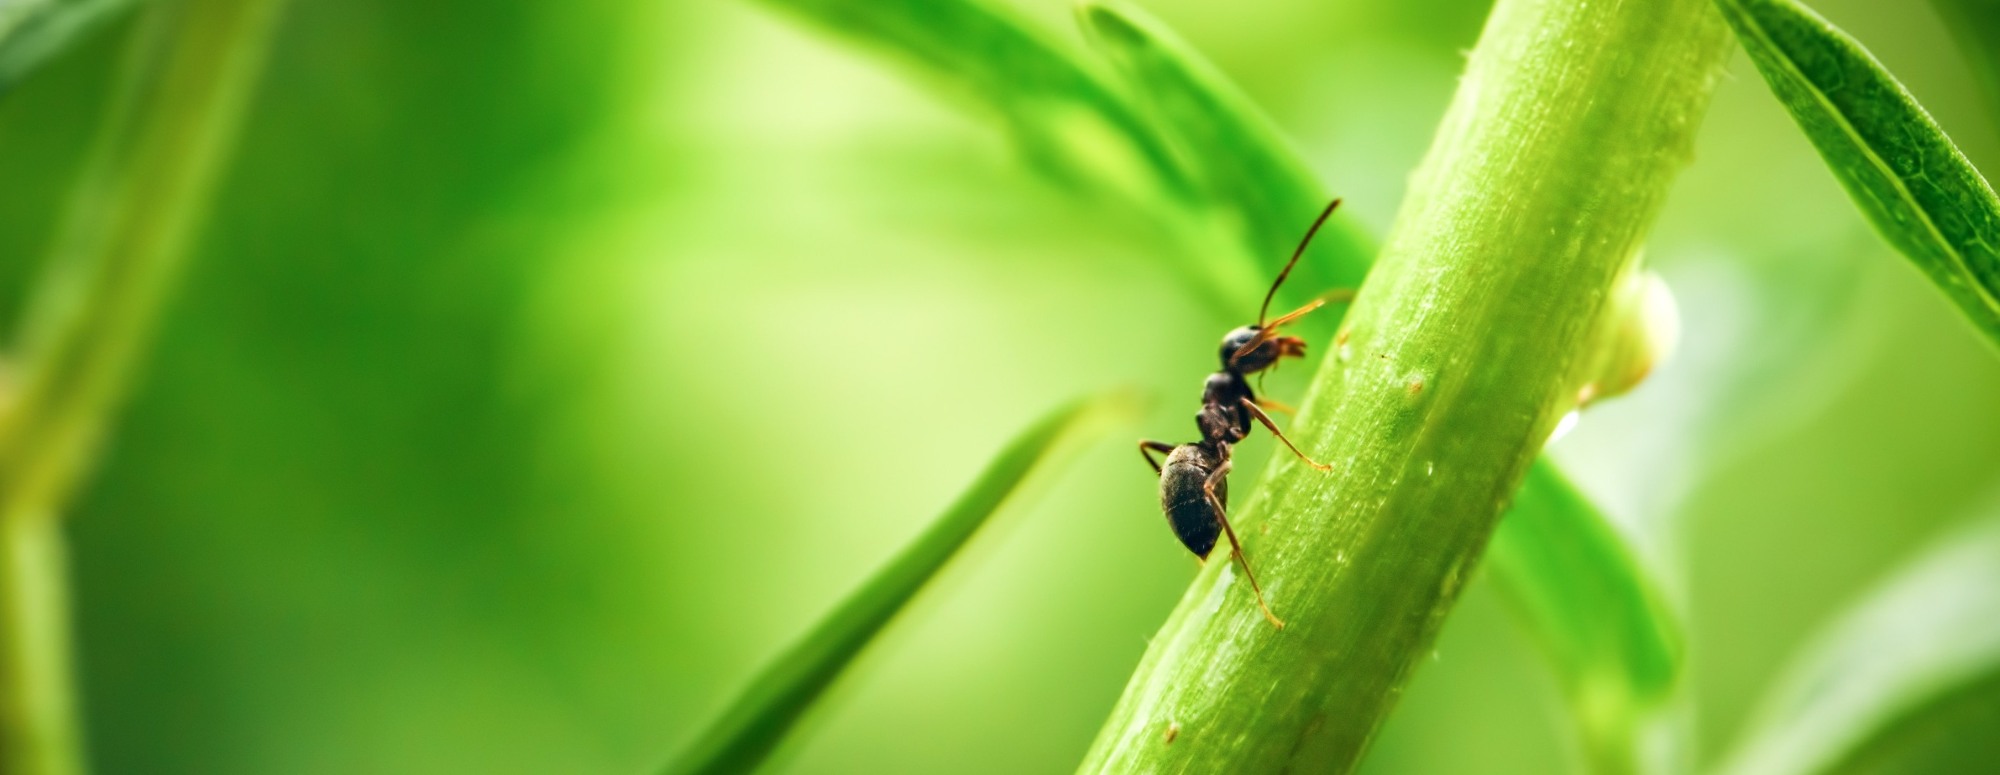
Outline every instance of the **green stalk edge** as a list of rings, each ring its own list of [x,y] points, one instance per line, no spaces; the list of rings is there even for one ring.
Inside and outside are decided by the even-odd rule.
[[[1498,520],[1559,417],[1573,406],[1593,360],[1591,347],[1619,276],[1629,269],[1676,173],[1691,159],[1692,140],[1730,47],[1728,28],[1707,0],[1499,0],[1376,265],[1316,376],[1291,434],[1309,454],[1336,467],[1323,474],[1279,453],[1259,494],[1235,519],[1272,606],[1290,624],[1278,631],[1263,620],[1237,567],[1215,554],[1161,630],[1082,765],[1082,772],[1350,772],[1435,637]]]
[[[0,574],[0,747],[0,775],[68,775],[86,769],[70,670],[65,554],[60,518],[113,420],[200,224],[264,59],[280,0],[177,0],[153,4],[132,42],[126,67],[92,167],[84,177],[14,347],[20,379],[0,401]]]

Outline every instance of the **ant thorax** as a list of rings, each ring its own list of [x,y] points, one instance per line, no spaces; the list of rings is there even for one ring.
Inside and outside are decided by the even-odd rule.
[[[1248,383],[1240,374],[1228,370],[1210,374],[1204,385],[1202,405],[1196,419],[1203,441],[1233,444],[1248,436],[1251,419],[1241,402],[1257,400]]]

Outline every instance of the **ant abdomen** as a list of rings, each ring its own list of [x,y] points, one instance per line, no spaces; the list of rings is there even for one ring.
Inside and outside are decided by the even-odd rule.
[[[1227,507],[1227,477],[1214,477],[1215,470],[1222,463],[1215,452],[1200,444],[1185,444],[1175,448],[1167,457],[1160,478],[1160,495],[1162,508],[1176,537],[1196,556],[1206,560],[1221,534],[1221,523],[1216,506]],[[1211,479],[1214,501],[1209,499]]]

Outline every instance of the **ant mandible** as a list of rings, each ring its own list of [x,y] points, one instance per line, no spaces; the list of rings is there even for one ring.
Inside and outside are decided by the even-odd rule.
[[[1220,350],[1222,368],[1207,378],[1197,422],[1202,440],[1177,446],[1149,439],[1138,442],[1143,456],[1159,475],[1161,504],[1171,528],[1182,543],[1200,559],[1208,558],[1220,533],[1228,538],[1232,556],[1240,562],[1263,614],[1278,629],[1285,624],[1271,612],[1226,515],[1227,496],[1232,447],[1249,434],[1253,417],[1305,463],[1325,472],[1332,467],[1313,460],[1294,445],[1263,410],[1264,403],[1281,410],[1283,405],[1258,400],[1246,376],[1272,368],[1284,357],[1304,357],[1305,340],[1278,334],[1279,327],[1326,304],[1324,297],[1266,323],[1270,303],[1322,224],[1341,203],[1336,198],[1319,215],[1265,296],[1257,324],[1239,327],[1224,336]],[[1166,454],[1164,467],[1154,457],[1154,453]]]

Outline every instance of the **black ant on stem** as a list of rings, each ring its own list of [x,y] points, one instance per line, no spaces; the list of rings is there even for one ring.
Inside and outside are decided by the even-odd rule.
[[[1265,323],[1270,303],[1322,224],[1341,203],[1337,198],[1319,215],[1265,296],[1257,324],[1240,327],[1225,335],[1220,349],[1221,369],[1206,378],[1201,408],[1196,417],[1202,440],[1177,446],[1149,439],[1138,442],[1143,456],[1160,475],[1161,506],[1179,540],[1200,559],[1208,558],[1220,533],[1228,538],[1234,558],[1240,561],[1264,616],[1279,629],[1285,624],[1271,612],[1226,515],[1227,481],[1233,445],[1247,437],[1254,417],[1305,463],[1325,472],[1332,468],[1307,456],[1280,432],[1263,407],[1289,412],[1283,405],[1258,399],[1246,376],[1272,368],[1284,357],[1304,357],[1305,340],[1278,334],[1279,327],[1323,306],[1327,300],[1324,296],[1294,311]],[[1152,456],[1155,452],[1166,454],[1164,467]]]

